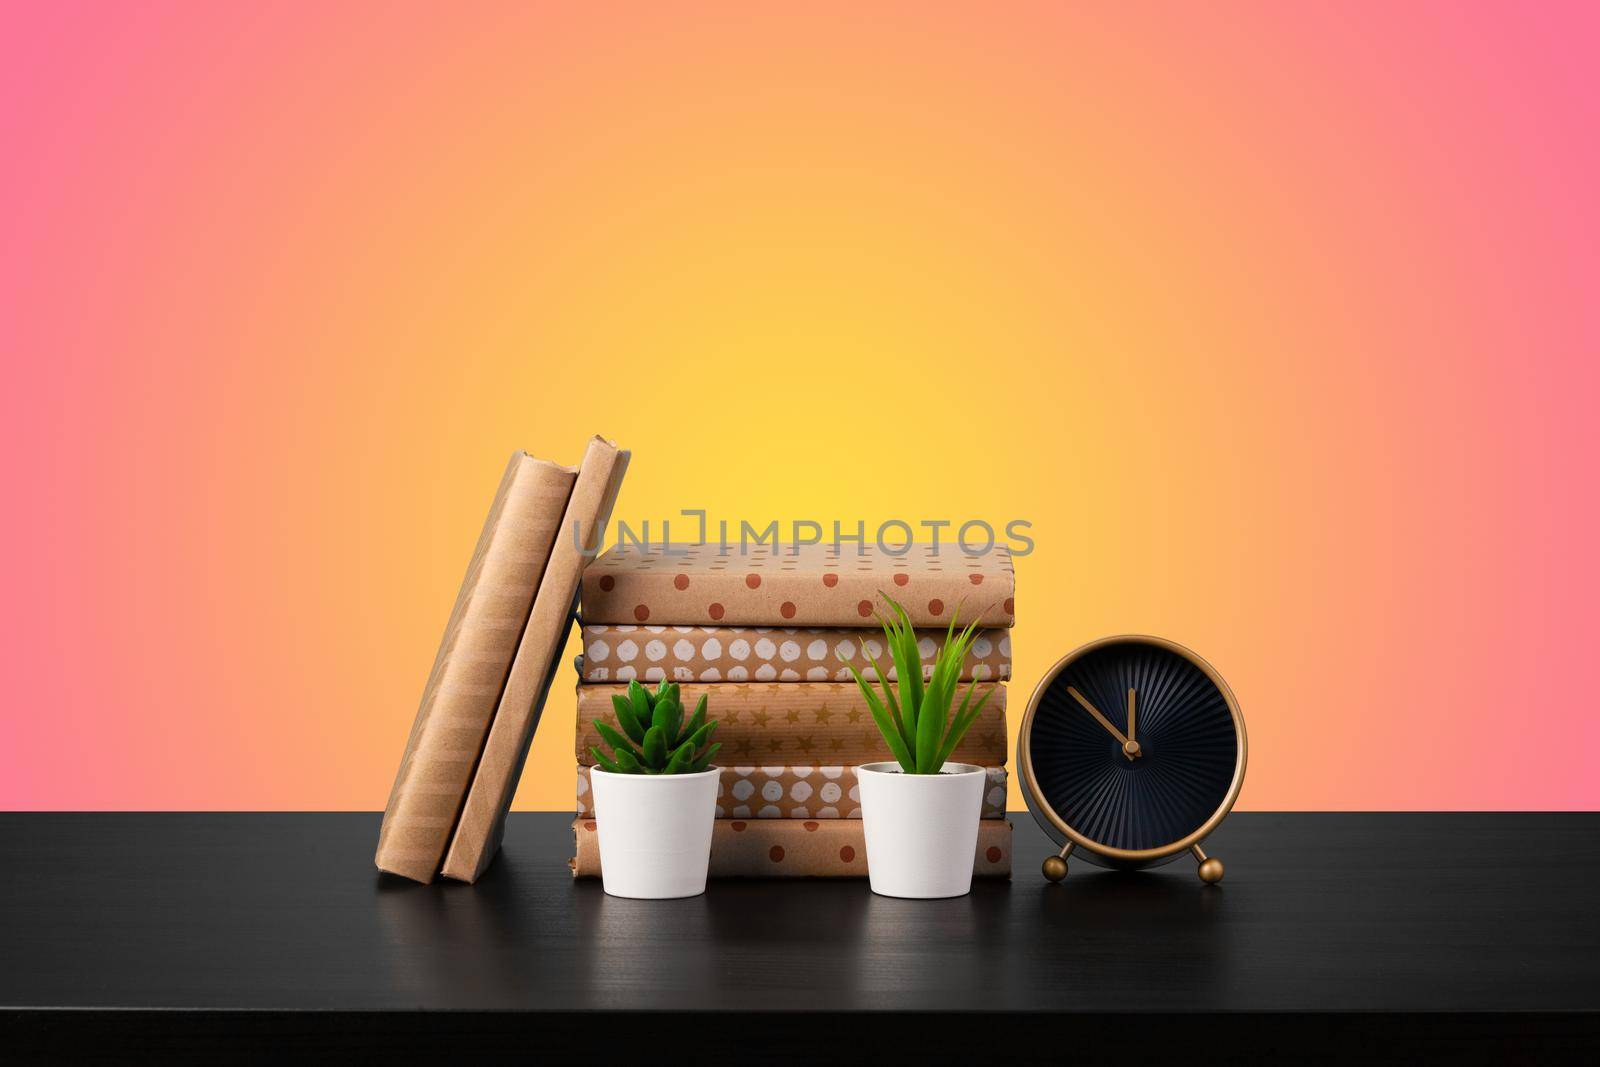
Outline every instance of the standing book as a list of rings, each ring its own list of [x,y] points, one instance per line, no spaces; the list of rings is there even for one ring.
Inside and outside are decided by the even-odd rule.
[[[499,848],[507,813],[572,620],[581,577],[592,556],[598,551],[627,466],[630,454],[597,437],[589,445],[581,465],[548,564],[501,697],[441,869],[447,877],[474,883],[482,874]]]
[[[444,633],[409,736],[383,818],[375,861],[378,869],[427,883],[438,871],[545,570],[577,472],[518,452],[511,457],[490,509]]]

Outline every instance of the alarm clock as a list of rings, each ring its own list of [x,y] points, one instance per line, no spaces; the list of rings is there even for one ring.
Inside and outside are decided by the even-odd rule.
[[[1197,860],[1199,878],[1213,884],[1223,877],[1223,862],[1202,850],[1202,843],[1230,811],[1240,791],[1246,767],[1246,731],[1238,701],[1212,665],[1181,645],[1156,637],[1127,635],[1104,638],[1080,647],[1055,663],[1034,691],[1021,724],[1017,754],[1026,802],[1034,819],[1061,849],[1043,862],[1044,877],[1057,883],[1067,874],[1067,858],[1075,852],[1099,866],[1128,869],[1161,865],[1188,851]]]

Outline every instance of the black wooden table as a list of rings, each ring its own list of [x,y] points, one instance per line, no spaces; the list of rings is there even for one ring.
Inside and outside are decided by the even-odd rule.
[[[1077,860],[1062,886],[1045,884],[1035,866],[1049,848],[1025,815],[1016,817],[1018,870],[1013,882],[977,882],[969,898],[921,903],[874,897],[863,882],[714,882],[705,897],[659,903],[607,898],[596,883],[570,880],[568,815],[513,815],[502,855],[480,885],[415,886],[372,869],[378,817],[367,814],[0,814],[0,1061],[95,1050],[123,1062],[135,1055],[344,1058],[363,1050],[406,1059],[448,1054],[562,1057],[576,1063],[741,1056],[753,1062],[1079,1060],[1118,1055],[1134,1060],[1410,1058],[1423,1051],[1467,1062],[1594,1058],[1600,1041],[1600,815],[1237,814],[1207,843],[1228,865],[1223,885],[1203,887],[1188,861],[1136,875],[1105,872]]]

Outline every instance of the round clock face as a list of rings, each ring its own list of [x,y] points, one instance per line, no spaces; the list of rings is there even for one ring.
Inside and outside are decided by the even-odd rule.
[[[1049,825],[1051,811],[1079,842],[1104,859],[1143,864],[1177,853],[1210,830],[1232,804],[1242,777],[1242,720],[1225,685],[1209,666],[1179,646],[1153,638],[1123,637],[1092,643],[1060,662],[1035,693],[1025,724],[1021,750],[1034,794],[1048,806],[1048,812],[1035,811],[1045,829],[1061,840],[1063,827]]]

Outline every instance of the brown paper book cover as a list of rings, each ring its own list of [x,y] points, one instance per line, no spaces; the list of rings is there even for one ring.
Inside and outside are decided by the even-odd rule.
[[[745,819],[859,819],[861,814],[855,767],[843,766],[725,766],[720,768],[716,816]],[[1005,818],[1007,776],[1004,767],[987,767],[981,815],[985,820]],[[577,784],[577,813],[581,816],[593,816],[589,767],[579,766]]]
[[[861,820],[751,820],[717,819],[713,830],[709,871],[710,877],[866,877],[867,871],[864,836]],[[1012,825],[1007,819],[981,821],[974,859],[975,876],[1009,878],[1011,873]],[[573,822],[577,855],[569,862],[575,877],[592,878],[601,874],[596,820],[579,817]]]
[[[383,818],[375,863],[382,870],[427,883],[437,872],[552,549],[576,472],[519,452],[511,457],[492,503],[446,627],[409,736]]]
[[[887,611],[884,592],[904,606],[916,627],[946,627],[954,613],[963,625],[976,619],[985,627],[1010,627],[1014,618],[1014,575],[1010,551],[999,545],[982,555],[970,556],[954,545],[911,545],[899,556],[872,545],[749,545],[708,543],[693,545],[617,545],[597,560],[584,576],[582,610],[585,624],[874,627],[874,611]]]
[[[717,757],[718,765],[817,765],[850,766],[893,759],[857,686],[852,683],[694,683],[681,686],[684,707],[693,708],[702,694],[708,696],[708,717],[720,721],[714,738],[723,746]],[[977,700],[985,691],[993,694],[951,756],[952,761],[982,766],[1004,766],[1007,757],[1006,690],[1001,683],[975,683]],[[603,744],[592,723],[597,719],[619,729],[611,697],[626,691],[626,686],[578,685],[576,754],[579,765],[594,765],[591,747]]]
[[[572,619],[582,573],[601,543],[627,466],[629,453],[598,437],[590,442],[578,473],[547,565],[445,857],[442,870],[447,877],[473,882],[483,873],[499,847],[504,822]]]
[[[693,682],[851,681],[847,663],[870,681],[878,677],[873,661],[881,662],[891,679],[898,678],[880,633],[862,629],[812,628],[645,626],[633,624],[597,624],[582,627],[583,649],[578,668],[584,683],[625,682],[629,680]],[[1010,630],[992,629],[978,632],[962,667],[961,680],[1008,680],[1011,672]],[[946,629],[917,630],[924,677],[931,675],[935,658],[947,635]]]

